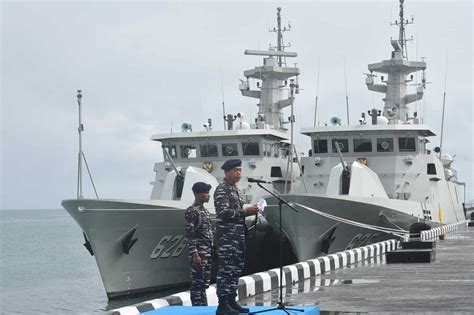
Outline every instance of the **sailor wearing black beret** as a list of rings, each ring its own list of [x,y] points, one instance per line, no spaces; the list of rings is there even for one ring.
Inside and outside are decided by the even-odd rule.
[[[200,193],[205,193],[205,192],[209,193],[210,189],[211,191],[212,186],[203,182],[197,182],[192,186],[192,190],[195,194]],[[206,203],[208,201],[207,199]]]
[[[242,163],[243,162],[239,159],[232,159],[225,161],[221,167],[222,170],[224,170],[224,172],[227,172],[236,167],[241,167]]]
[[[242,307],[236,302],[237,288],[240,275],[244,268],[245,254],[245,216],[254,215],[258,212],[258,205],[256,204],[243,208],[243,202],[236,184],[240,180],[242,170],[241,166],[243,162],[239,159],[232,159],[224,162],[221,168],[225,172],[223,182],[217,186],[214,195],[214,200],[217,218],[216,229],[216,237],[218,254],[217,295],[219,300],[219,304],[215,314],[219,315],[228,314],[248,313],[250,309]]]
[[[212,251],[214,238],[209,211],[202,205],[210,199],[209,193],[211,189],[211,185],[203,182],[197,182],[192,187],[195,197],[194,203],[185,210],[186,232],[186,236],[188,241],[189,255],[191,266],[191,286],[190,291],[192,306],[207,306],[207,302],[206,289],[209,287],[211,275],[212,259]]]

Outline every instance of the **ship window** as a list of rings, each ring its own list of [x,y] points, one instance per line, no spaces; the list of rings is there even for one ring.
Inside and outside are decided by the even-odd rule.
[[[377,152],[393,152],[393,138],[377,138]]]
[[[249,143],[244,143],[242,144],[243,152],[244,155],[260,155],[259,150],[259,144],[256,142],[247,142]]]
[[[355,152],[372,152],[372,140],[369,138],[363,138],[361,139],[353,139],[354,151]]]
[[[403,138],[398,138],[399,150],[400,152],[415,151],[416,149],[415,142],[415,138],[411,137],[401,137]]]
[[[222,144],[222,150],[223,156],[237,156],[238,154],[237,144],[235,143],[226,143]]]
[[[271,169],[271,177],[282,177],[282,174],[281,167],[277,166],[272,166]]]
[[[182,145],[180,146],[181,154],[181,158],[196,158],[197,156],[196,151],[196,147],[192,145]]]
[[[271,156],[271,144],[267,143],[265,143],[264,146],[264,156],[272,157]]]
[[[427,174],[430,175],[435,175],[437,174],[435,164],[433,163],[428,163],[427,166]]]
[[[327,153],[328,151],[328,149],[327,140],[315,140],[313,141],[314,147],[314,152],[315,154],[320,153]]]
[[[333,153],[337,153],[337,150],[335,144],[337,142],[339,143],[339,147],[342,153],[347,153],[348,151],[348,139],[332,139],[332,143]]]
[[[163,149],[167,151],[171,157],[172,158],[177,158],[177,153],[176,146],[164,146]],[[168,159],[168,157],[165,153],[164,156],[165,154],[164,158],[167,159]]]
[[[281,155],[282,159],[286,159],[289,154],[289,152],[287,148],[281,148]]]
[[[273,156],[274,158],[278,158],[280,155],[280,147],[277,145],[273,145],[272,148],[273,152]]]
[[[200,145],[201,157],[216,157],[218,156],[218,152],[217,145],[213,144],[208,144],[204,145]]]

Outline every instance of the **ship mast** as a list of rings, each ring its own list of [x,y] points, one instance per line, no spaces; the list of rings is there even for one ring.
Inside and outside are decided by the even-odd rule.
[[[423,61],[408,61],[406,41],[405,29],[406,25],[413,24],[413,16],[410,22],[404,18],[404,0],[400,0],[400,12],[399,14],[400,20],[390,24],[399,26],[399,36],[397,40],[391,39],[391,44],[393,48],[391,55],[391,59],[373,64],[369,64],[368,68],[371,73],[367,75],[366,84],[369,90],[386,94],[383,99],[384,103],[383,115],[389,120],[390,124],[403,124],[409,122],[408,104],[420,100],[423,96],[426,85],[424,82],[418,85],[415,93],[408,94],[408,83],[413,81],[413,76],[411,73],[423,71],[423,79],[425,82],[425,75],[426,63]],[[388,75],[385,81],[383,75],[381,78],[382,84],[375,84],[375,76],[372,72],[377,72]],[[415,123],[420,119],[414,119]]]
[[[277,7],[277,27],[269,31],[277,33],[277,43],[276,47],[270,45],[269,50],[264,51],[258,50],[245,50],[245,55],[264,56],[263,65],[244,71],[245,80],[241,80],[239,88],[243,96],[245,96],[259,99],[258,108],[258,115],[255,121],[255,127],[258,129],[274,129],[282,131],[286,131],[282,110],[287,107],[293,105],[294,101],[294,94],[299,94],[299,89],[297,77],[300,73],[298,68],[294,67],[287,67],[286,62],[286,57],[296,57],[298,53],[285,51],[283,50],[291,45],[284,45],[283,38],[283,33],[291,29],[290,25],[282,27],[281,22],[281,8]],[[249,80],[250,78],[258,80],[256,85],[257,89],[251,89]],[[291,87],[288,80],[296,76],[293,86]],[[283,93],[289,90],[294,89],[294,91],[289,93],[286,98]]]

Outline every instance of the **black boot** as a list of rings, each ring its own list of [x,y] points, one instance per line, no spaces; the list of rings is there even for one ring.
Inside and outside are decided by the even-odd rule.
[[[247,308],[240,306],[236,301],[236,294],[234,294],[228,296],[228,305],[233,309],[237,311],[239,312],[237,313],[249,313],[250,310]]]
[[[223,297],[219,297],[219,303],[216,311],[216,315],[238,315],[238,312],[229,306],[227,296]]]

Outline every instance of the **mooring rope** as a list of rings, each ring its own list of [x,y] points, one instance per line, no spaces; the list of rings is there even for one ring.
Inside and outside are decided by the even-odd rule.
[[[410,232],[400,228],[399,229],[395,229],[384,227],[377,226],[359,222],[343,218],[323,212],[309,207],[298,203],[293,203],[300,207],[330,219],[347,224],[352,225],[359,227],[391,234],[401,237],[405,237]]]

